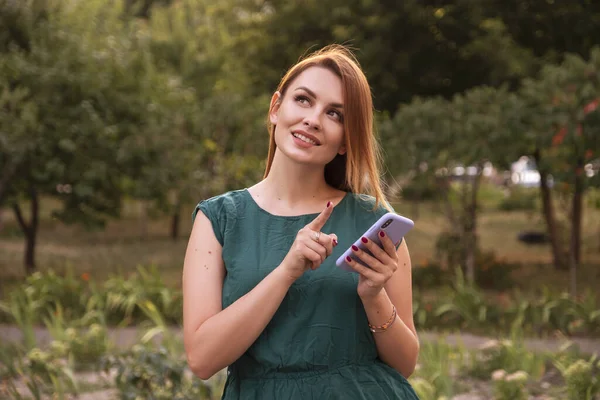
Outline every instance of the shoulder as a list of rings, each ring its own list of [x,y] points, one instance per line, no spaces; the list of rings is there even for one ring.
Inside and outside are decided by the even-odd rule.
[[[228,192],[202,200],[196,206],[192,215],[192,219],[195,219],[198,211],[200,210],[210,218],[211,216],[215,217],[223,213],[227,215],[232,215],[231,212],[236,210],[243,202],[245,197],[245,189],[241,189]]]
[[[374,216],[380,217],[394,209],[392,209],[388,202],[384,200],[378,204],[375,197],[370,195],[357,193],[348,193],[349,199],[351,203],[355,213],[361,213],[370,214]],[[385,207],[387,205],[389,209]]]
[[[192,214],[192,223],[195,219],[199,211],[203,213],[211,223],[217,240],[223,245],[226,233],[233,225],[237,219],[239,215],[243,215],[246,196],[245,189],[241,189],[228,192],[202,200],[195,207]]]

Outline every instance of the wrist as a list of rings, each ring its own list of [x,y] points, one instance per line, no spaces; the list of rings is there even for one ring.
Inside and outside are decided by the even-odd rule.
[[[360,299],[365,307],[377,307],[387,303],[389,300],[387,294],[383,288],[376,293],[367,293],[359,294]]]
[[[273,271],[273,273],[277,278],[278,280],[282,282],[289,288],[298,278],[289,272],[285,266],[283,262]]]

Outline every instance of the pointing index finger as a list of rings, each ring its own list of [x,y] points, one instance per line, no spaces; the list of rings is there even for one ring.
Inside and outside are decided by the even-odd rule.
[[[307,225],[308,228],[315,231],[320,231],[323,227],[329,218],[334,208],[332,202],[328,202],[326,208],[312,221]]]

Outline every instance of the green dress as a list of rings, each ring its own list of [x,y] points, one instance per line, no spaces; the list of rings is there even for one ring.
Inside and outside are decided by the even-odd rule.
[[[387,210],[381,207],[373,212],[374,199],[370,197],[348,193],[335,208],[322,231],[337,234],[339,244],[318,270],[307,272],[292,285],[269,324],[249,349],[228,368],[223,400],[262,399],[268,400],[389,399],[412,400],[418,398],[409,383],[402,375],[379,359],[373,336],[369,329],[365,311],[357,292],[358,275],[339,269],[334,261]],[[222,246],[222,254],[226,270],[222,294],[222,307],[226,308],[252,289],[284,259],[299,230],[315,218],[318,214],[294,216],[276,216],[259,207],[247,190],[243,189],[226,193],[199,203],[193,214],[193,218],[200,209],[211,222],[216,237]]]

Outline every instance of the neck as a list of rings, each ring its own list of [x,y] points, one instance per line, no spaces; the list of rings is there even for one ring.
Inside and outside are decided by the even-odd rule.
[[[319,166],[300,164],[292,161],[276,150],[271,168],[267,177],[262,182],[264,190],[276,198],[282,200],[291,205],[331,196],[331,192],[335,190],[326,183],[324,176],[324,168]]]

